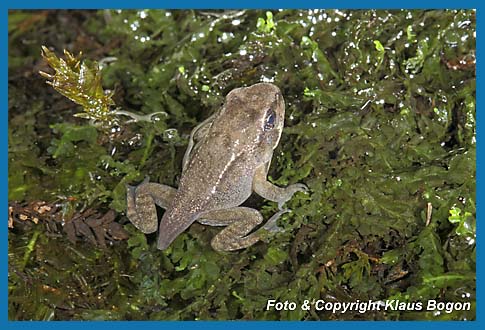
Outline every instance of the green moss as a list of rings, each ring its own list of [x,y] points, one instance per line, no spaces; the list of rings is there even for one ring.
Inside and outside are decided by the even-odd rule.
[[[56,72],[52,75],[41,71],[39,73],[44,77],[48,79],[47,83],[54,87],[60,93],[76,103],[82,106],[85,112],[74,115],[82,118],[91,119],[94,121],[109,122],[113,116],[111,108],[114,104],[112,96],[104,91],[101,85],[101,75],[97,63],[90,64],[86,62],[81,62],[80,58],[82,54],[75,56],[67,51],[63,51],[66,59],[60,59],[51,51],[47,47],[43,46],[41,55],[49,65]]]
[[[212,11],[56,11],[34,12],[14,11],[9,13],[9,76],[9,201],[45,201],[59,204],[65,222],[87,210],[114,209],[130,238],[101,250],[86,241],[73,244],[63,235],[53,235],[52,223],[15,227],[9,231],[9,319],[121,319],[266,319],[270,320],[387,319],[463,320],[475,318],[475,184],[476,134],[475,111],[475,11],[334,11]],[[210,239],[221,229],[194,224],[165,251],[156,250],[156,235],[142,235],[125,217],[125,185],[136,183],[149,175],[150,180],[176,186],[180,176],[181,162],[191,129],[214,112],[230,89],[262,81],[272,81],[282,89],[287,105],[284,134],[273,158],[269,179],[280,186],[302,181],[310,187],[310,194],[298,193],[287,205],[293,211],[282,216],[279,225],[286,229],[249,248],[232,253],[216,253],[210,246]],[[110,118],[117,118],[108,127],[92,126],[87,119],[74,117],[80,107],[55,92],[34,72],[49,70],[39,54],[41,45],[47,45],[58,54],[67,47],[72,54],[82,51],[87,62],[98,61],[103,67],[90,67],[94,96],[104,99]],[[437,300],[471,302],[473,310],[436,314],[431,311],[385,311],[336,313],[311,310],[280,311],[266,310],[267,299],[302,301],[331,298],[342,301],[398,299],[405,302]],[[248,203],[269,218],[278,208],[274,203],[252,198]],[[121,121],[120,109],[149,120]],[[79,82],[80,63],[70,74]],[[77,28],[65,29],[66,18]]]

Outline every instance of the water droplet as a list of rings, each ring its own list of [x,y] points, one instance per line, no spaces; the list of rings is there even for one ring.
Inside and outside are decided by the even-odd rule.
[[[142,10],[138,12],[139,17],[142,19],[146,18],[148,16],[146,12],[147,11]]]

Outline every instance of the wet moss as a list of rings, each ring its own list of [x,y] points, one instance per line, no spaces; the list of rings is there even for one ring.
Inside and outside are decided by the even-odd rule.
[[[16,203],[46,202],[58,207],[57,223],[41,218],[36,225],[20,211],[11,212],[12,227],[9,232],[9,319],[267,319],[271,320],[330,319],[475,319],[475,97],[475,11],[337,11],[207,11],[99,11],[13,11],[9,13],[9,202]],[[209,241],[219,229],[194,224],[165,251],[156,250],[156,235],[143,235],[125,219],[125,184],[140,181],[148,175],[150,180],[176,186],[180,175],[181,162],[191,129],[213,112],[231,89],[261,81],[272,81],[282,89],[287,105],[285,130],[273,159],[269,179],[280,186],[302,181],[310,187],[310,194],[298,194],[287,204],[293,211],[283,216],[280,225],[286,229],[245,250],[223,254],[212,251]],[[50,70],[39,53],[43,44],[59,55],[64,48],[74,54],[83,51],[83,59],[102,63],[99,88],[112,95],[112,108],[144,115],[164,111],[149,121],[130,122],[130,118],[118,113],[110,125],[94,126],[86,119],[73,116],[84,110],[54,91],[37,72]],[[264,309],[268,299],[301,303],[305,300],[354,301],[397,299],[403,302],[435,300],[471,302],[472,310],[447,312],[390,310],[338,313],[312,310],[278,311]],[[95,246],[83,225],[95,211],[101,214],[109,208],[119,213],[114,221],[123,225],[129,239],[109,240],[109,247]],[[278,206],[254,197],[248,203],[269,217]],[[83,241],[73,244],[62,227],[75,219]],[[74,28],[65,30],[66,20]]]

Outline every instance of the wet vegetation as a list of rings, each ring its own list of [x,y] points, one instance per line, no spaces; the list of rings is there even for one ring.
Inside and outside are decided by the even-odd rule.
[[[9,316],[10,320],[208,320],[215,319],[302,320],[367,319],[388,320],[466,320],[475,319],[475,95],[475,11],[340,11],[336,10],[274,11],[104,11],[13,11],[9,13]],[[210,246],[210,240],[219,229],[194,224],[165,251],[156,250],[156,235],[142,235],[128,221],[125,214],[125,184],[141,182],[145,178],[176,187],[180,176],[182,158],[191,129],[215,111],[231,89],[263,81],[271,81],[282,89],[287,105],[285,130],[272,162],[269,179],[280,186],[303,181],[310,189],[309,194],[298,193],[287,205],[293,210],[279,221],[284,230],[249,248],[231,253],[217,253]],[[338,313],[314,310],[274,311],[265,309],[268,298],[302,304],[305,299],[335,302],[376,300],[470,302],[470,311],[386,310]],[[276,204],[254,196],[246,203],[261,210],[266,219],[276,211]]]

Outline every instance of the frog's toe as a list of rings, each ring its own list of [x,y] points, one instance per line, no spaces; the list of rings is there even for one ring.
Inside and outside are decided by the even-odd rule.
[[[272,225],[265,225],[263,228],[268,231],[272,233],[276,233],[284,231],[283,230],[283,228],[279,226],[275,223],[270,224]]]
[[[262,228],[263,228],[268,231],[274,233],[283,231],[283,228],[277,225],[277,221],[281,216],[281,215],[291,211],[288,209],[281,209],[271,217]]]
[[[307,192],[309,191],[309,187],[308,189],[307,185],[300,183],[296,183],[298,184],[293,184],[292,187],[293,188],[295,192]]]

